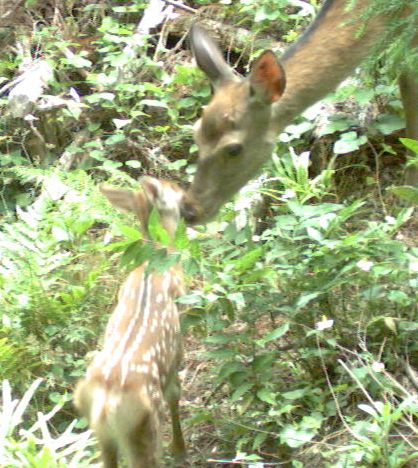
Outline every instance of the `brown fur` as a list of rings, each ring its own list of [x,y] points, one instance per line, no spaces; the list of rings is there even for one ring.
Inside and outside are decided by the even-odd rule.
[[[277,136],[295,117],[334,89],[367,56],[373,45],[378,43],[385,33],[386,25],[390,18],[377,15],[369,20],[360,34],[357,18],[365,8],[369,6],[371,0],[357,0],[354,9],[347,10],[347,2],[343,0],[327,0],[315,20],[305,33],[282,57],[286,86],[284,90],[284,76],[271,103],[254,102],[252,83],[258,84],[261,91],[267,94],[277,86],[277,73],[271,60],[265,62],[261,70],[253,70],[247,79],[235,77],[225,63],[217,46],[200,27],[192,27],[191,36],[192,49],[199,65],[208,76],[215,89],[214,96],[195,127],[195,140],[199,148],[198,168],[188,194],[194,201],[194,211],[189,209],[185,216],[189,223],[203,223],[215,215],[221,206],[233,196],[248,180],[252,178],[271,155]],[[418,108],[417,104],[418,82],[415,71],[402,74],[401,87],[407,123],[406,135],[414,139],[418,132]],[[412,185],[418,185],[418,169],[407,169],[406,181]],[[231,143],[242,146],[240,153],[235,150],[230,158],[225,150]]]

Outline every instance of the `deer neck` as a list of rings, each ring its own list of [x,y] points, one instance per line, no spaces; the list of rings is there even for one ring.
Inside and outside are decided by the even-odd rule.
[[[295,117],[336,88],[340,82],[348,76],[357,65],[370,53],[370,49],[377,38],[384,30],[384,21],[378,16],[369,19],[366,30],[361,32],[360,26],[365,26],[356,20],[370,3],[370,0],[358,0],[353,9],[347,10],[347,2],[338,0],[327,0],[312,24],[298,41],[286,51],[282,58],[282,63],[286,72],[287,80],[287,86],[284,95],[274,106],[271,126],[273,133],[278,133],[292,121]]]

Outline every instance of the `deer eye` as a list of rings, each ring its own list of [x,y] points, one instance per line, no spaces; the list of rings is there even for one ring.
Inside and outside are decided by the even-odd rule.
[[[225,147],[225,151],[228,156],[235,157],[239,156],[242,152],[243,148],[243,146],[244,145],[236,143],[238,144],[230,144]]]

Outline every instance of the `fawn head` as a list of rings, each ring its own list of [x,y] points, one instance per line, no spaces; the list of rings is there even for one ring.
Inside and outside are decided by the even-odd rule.
[[[194,203],[186,208],[182,207],[183,216],[190,223],[199,223],[207,220],[216,214],[222,204],[230,198],[251,178],[262,160],[266,160],[272,151],[275,135],[270,129],[272,106],[283,94],[285,87],[285,73],[273,52],[268,50],[263,52],[255,62],[248,77],[242,78],[235,75],[232,69],[225,61],[217,45],[199,25],[193,25],[190,34],[191,49],[199,67],[208,76],[214,91],[212,98],[194,127],[194,138],[199,150],[197,172],[188,194]]]
[[[154,207],[160,215],[160,223],[172,238],[174,236],[180,217],[180,206],[184,205],[186,212],[189,205],[186,200],[183,200],[184,192],[175,182],[161,180],[147,176],[143,176],[139,181],[141,189],[137,191],[132,191],[104,185],[100,185],[100,190],[114,206],[122,210],[135,213],[139,219],[145,234],[147,234],[147,227],[150,213]]]

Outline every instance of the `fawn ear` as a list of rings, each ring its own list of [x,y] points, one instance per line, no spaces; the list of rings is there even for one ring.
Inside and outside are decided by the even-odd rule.
[[[102,184],[99,187],[101,192],[109,201],[112,205],[122,210],[127,211],[136,211],[136,202],[135,193],[131,191],[117,188],[108,185]]]
[[[153,177],[148,176],[144,176],[139,179],[139,182],[146,197],[152,204],[155,204],[156,200],[160,199],[163,190],[161,181]]]
[[[275,55],[271,50],[266,50],[257,59],[252,68],[250,75],[250,82],[251,88],[256,97],[266,103],[271,104],[279,99],[283,95],[286,85],[285,71]]]

